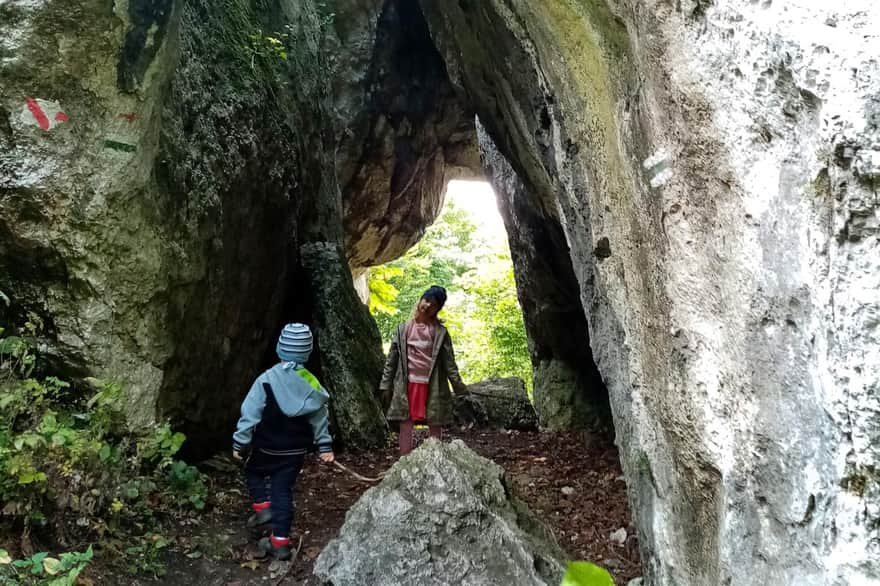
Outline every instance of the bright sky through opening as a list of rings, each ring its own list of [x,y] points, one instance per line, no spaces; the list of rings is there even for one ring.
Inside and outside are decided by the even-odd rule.
[[[488,182],[480,181],[453,180],[448,183],[446,196],[447,200],[452,202],[458,208],[468,212],[480,232],[484,234],[488,240],[493,242],[500,238],[506,241],[506,236],[502,218],[498,210],[494,191]]]

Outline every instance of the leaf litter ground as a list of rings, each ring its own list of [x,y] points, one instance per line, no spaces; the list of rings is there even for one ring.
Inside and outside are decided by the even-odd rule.
[[[560,545],[575,559],[591,561],[607,568],[620,585],[640,574],[638,547],[630,516],[617,450],[609,437],[586,433],[515,432],[459,429],[447,434],[445,438],[459,438],[478,453],[503,466],[519,497],[551,528]],[[314,560],[342,526],[346,512],[369,486],[335,467],[322,464],[310,457],[297,484],[293,546],[302,538],[301,550],[292,564],[258,558],[253,539],[243,527],[248,513],[248,501],[238,468],[230,459],[216,458],[203,466],[210,474],[213,508],[196,519],[180,519],[164,558],[168,573],[157,579],[112,576],[99,570],[91,574],[93,584],[154,584],[214,586],[243,586],[251,584],[309,584]],[[340,461],[363,476],[374,477],[388,468],[397,458],[396,449],[389,448],[362,454],[340,454]]]

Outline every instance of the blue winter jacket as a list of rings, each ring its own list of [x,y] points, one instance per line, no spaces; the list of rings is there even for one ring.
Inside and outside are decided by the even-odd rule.
[[[267,403],[266,384],[270,387],[276,405],[289,418],[305,419],[311,428],[315,443],[321,453],[332,452],[332,438],[329,432],[328,410],[329,394],[311,373],[301,366],[291,362],[282,362],[269,369],[257,377],[241,406],[241,414],[233,440],[234,450],[241,451],[251,445],[255,429],[261,423]]]

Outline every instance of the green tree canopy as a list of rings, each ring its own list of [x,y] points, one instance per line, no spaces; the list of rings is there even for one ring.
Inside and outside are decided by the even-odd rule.
[[[424,290],[435,283],[449,289],[449,298],[441,315],[455,343],[457,359],[465,382],[474,382],[490,377],[516,376],[522,378],[531,390],[531,367],[521,309],[517,299],[511,259],[506,239],[501,236],[495,239],[482,235],[470,214],[449,201],[435,223],[427,230],[424,236],[405,256],[385,265],[371,268],[369,273],[370,307],[384,341],[389,341],[397,324],[408,319]]]

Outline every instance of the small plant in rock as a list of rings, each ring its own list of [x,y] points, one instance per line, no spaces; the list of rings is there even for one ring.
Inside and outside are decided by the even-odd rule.
[[[320,27],[325,30],[332,26],[335,20],[336,15],[326,1],[318,1],[316,4],[319,20]]]
[[[275,35],[264,35],[261,29],[249,36],[250,40],[251,66],[252,70],[255,69],[256,60],[259,59],[268,64],[271,64],[277,60],[288,61],[288,54],[286,46],[286,41],[289,36],[287,33],[275,33]]]

